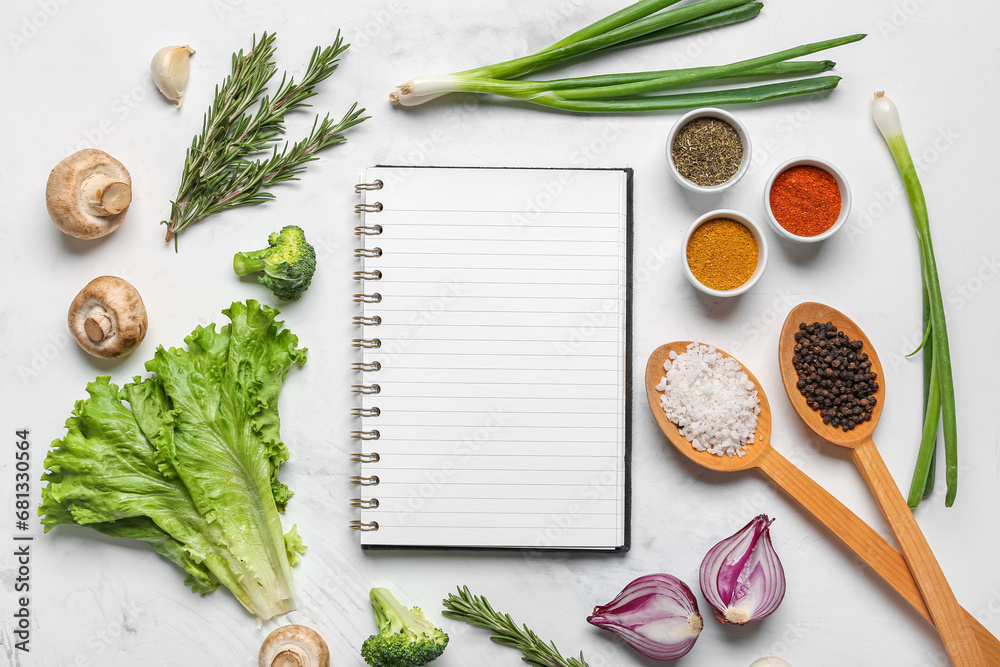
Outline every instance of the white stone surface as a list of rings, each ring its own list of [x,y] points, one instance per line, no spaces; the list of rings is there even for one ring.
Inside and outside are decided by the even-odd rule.
[[[93,376],[110,373],[119,384],[138,373],[157,345],[178,345],[196,325],[223,321],[220,311],[234,300],[270,298],[262,286],[233,277],[229,257],[285,223],[304,225],[319,253],[320,267],[308,295],[282,312],[287,324],[310,350],[308,365],[290,375],[281,398],[282,434],[292,453],[282,477],[295,492],[287,514],[311,549],[295,572],[299,609],[280,621],[311,624],[329,641],[336,665],[361,665],[359,645],[375,628],[367,598],[370,586],[388,586],[401,600],[421,606],[451,634],[451,645],[436,665],[519,665],[519,653],[490,642],[486,632],[441,618],[439,600],[464,584],[571,655],[583,650],[591,666],[654,664],[584,621],[593,606],[609,601],[631,578],[666,571],[696,586],[699,561],[710,546],[762,511],[776,518],[772,535],[788,576],[788,593],[777,614],[749,628],[724,627],[709,620],[684,666],[742,666],[771,653],[799,666],[947,664],[930,626],[817,523],[756,473],[720,475],[693,467],[665,442],[649,412],[640,380],[648,354],[662,342],[698,338],[735,354],[754,371],[771,398],[774,446],[882,533],[889,531],[848,457],[810,437],[784,399],[776,363],[776,336],[789,308],[814,299],[843,310],[864,328],[884,361],[888,398],[876,439],[898,485],[907,488],[920,432],[921,364],[904,356],[920,339],[919,265],[910,212],[888,150],[869,117],[870,94],[884,88],[899,106],[910,147],[921,161],[951,335],[959,409],[961,485],[955,506],[945,509],[943,480],[916,514],[960,601],[994,633],[1000,633],[1000,577],[991,557],[1000,547],[996,508],[1000,476],[997,409],[1000,234],[989,195],[998,178],[994,113],[998,96],[995,5],[960,6],[937,2],[769,2],[756,20],[707,35],[608,54],[608,63],[579,63],[573,73],[716,64],[844,34],[867,31],[867,40],[829,52],[844,80],[830,96],[735,108],[752,133],[756,164],[742,182],[720,198],[698,198],[670,181],[661,144],[678,113],[584,117],[461,96],[409,110],[391,109],[386,97],[395,85],[419,73],[455,71],[528,53],[623,5],[623,0],[352,2],[229,0],[134,3],[61,0],[8,0],[0,9],[3,147],[0,151],[0,246],[7,296],[0,302],[2,445],[0,452],[0,664],[23,666],[250,666],[273,621],[260,627],[224,589],[202,598],[185,589],[180,571],[150,550],[71,527],[32,531],[30,654],[15,650],[13,527],[14,431],[31,429],[33,506],[37,505],[44,453]],[[628,166],[635,168],[632,550],[624,556],[508,553],[362,552],[351,530],[350,442],[353,184],[361,168],[376,163],[413,165]],[[175,254],[160,224],[177,189],[184,153],[235,50],[249,48],[253,33],[277,31],[279,66],[300,74],[314,45],[331,43],[338,27],[354,45],[313,103],[316,113],[339,115],[356,99],[373,115],[267,205],[218,215],[185,231]],[[768,272],[750,293],[718,302],[694,292],[681,273],[679,242],[690,221],[712,207],[731,207],[763,219],[761,187],[772,169],[789,157],[812,154],[831,160],[849,176],[855,211],[839,235],[815,248],[791,247],[772,234]],[[47,218],[42,197],[48,170],[69,152],[92,145],[124,161],[134,180],[134,200],[124,225],[107,239],[85,243],[62,235]],[[102,273],[119,275],[136,284],[150,312],[148,339],[131,358],[113,363],[90,359],[66,336],[65,309],[82,285]],[[179,111],[158,96],[148,74],[152,53],[171,42],[195,47],[185,104]],[[313,117],[303,112],[287,119],[290,137],[306,133]]]

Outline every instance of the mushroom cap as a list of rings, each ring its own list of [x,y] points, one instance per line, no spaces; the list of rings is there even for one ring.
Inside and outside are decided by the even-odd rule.
[[[129,282],[114,276],[101,276],[88,283],[75,297],[69,308],[68,321],[70,331],[83,349],[91,355],[102,358],[114,358],[128,355],[141,343],[146,333],[148,325],[146,309],[138,292]]]
[[[316,631],[306,626],[292,624],[280,627],[270,633],[262,644],[258,657],[258,667],[330,667],[330,654],[327,644]]]
[[[49,176],[46,188],[46,204],[49,215],[58,228],[65,233],[81,239],[95,239],[111,233],[120,226],[126,215],[131,196],[131,180],[129,172],[121,162],[103,151],[91,148],[78,151],[66,157],[53,168]],[[105,176],[113,182],[123,183],[128,186],[128,199],[120,213],[100,215],[93,209],[84,191],[84,182],[94,175]]]

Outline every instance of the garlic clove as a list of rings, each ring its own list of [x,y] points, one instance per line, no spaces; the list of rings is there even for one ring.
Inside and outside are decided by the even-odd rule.
[[[189,46],[185,45],[173,45],[161,48],[153,57],[151,65],[151,72],[153,80],[160,92],[177,107],[180,107],[189,76],[189,59],[196,51]]]

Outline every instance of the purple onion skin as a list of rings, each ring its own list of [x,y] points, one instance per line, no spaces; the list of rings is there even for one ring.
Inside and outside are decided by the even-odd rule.
[[[650,574],[632,581],[609,603],[595,607],[592,615],[586,619],[589,623],[617,634],[638,652],[648,657],[662,661],[680,658],[691,650],[703,626],[696,599],[688,586],[678,578],[667,574]],[[660,638],[650,637],[651,633],[660,633]],[[669,637],[661,635],[668,631]]]
[[[770,539],[769,528],[773,520],[762,514],[752,520],[738,532],[715,545],[705,557],[700,567],[699,580],[703,595],[716,614],[717,621],[740,625],[766,617],[776,610],[783,598],[786,587],[784,572]]]

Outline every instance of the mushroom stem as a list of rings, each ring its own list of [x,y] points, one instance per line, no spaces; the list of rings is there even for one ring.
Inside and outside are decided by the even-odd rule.
[[[114,335],[113,322],[106,312],[102,310],[94,313],[88,317],[84,323],[84,328],[87,335],[93,342],[100,342]]]
[[[131,202],[131,189],[129,184],[119,181],[102,173],[95,173],[84,180],[82,184],[83,192],[89,206],[96,215],[103,216],[117,215],[128,209]]]
[[[88,283],[76,296],[71,303],[67,317],[68,326],[74,338],[87,353],[100,358],[111,358],[122,357],[132,352],[144,339],[148,325],[146,310],[139,293],[129,282],[114,276],[101,276]]]
[[[297,652],[292,650],[285,650],[276,655],[270,666],[272,667],[302,667],[303,665],[301,658]]]

